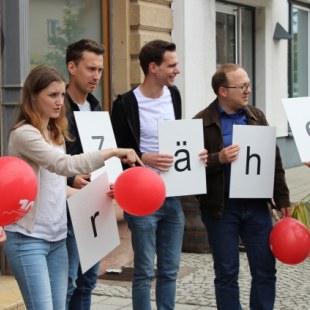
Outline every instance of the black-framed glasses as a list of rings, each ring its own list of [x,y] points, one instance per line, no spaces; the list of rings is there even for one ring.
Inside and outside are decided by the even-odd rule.
[[[241,86],[221,86],[225,88],[230,88],[239,89],[243,92],[247,91],[250,87],[251,89],[251,83],[246,84]]]

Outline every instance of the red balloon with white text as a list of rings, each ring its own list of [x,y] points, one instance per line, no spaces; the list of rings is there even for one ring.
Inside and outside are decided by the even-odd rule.
[[[16,157],[6,156],[0,158],[0,197],[1,201],[0,206],[0,226],[4,226],[18,221],[30,211],[34,203],[37,193],[37,178],[32,168],[24,161]]]

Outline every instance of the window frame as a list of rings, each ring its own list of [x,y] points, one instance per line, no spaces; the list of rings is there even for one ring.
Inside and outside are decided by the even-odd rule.
[[[300,1],[292,1],[288,0],[289,4],[289,33],[293,35],[293,9],[296,8],[307,11],[308,13],[308,48],[308,70],[306,70],[308,73],[308,92],[307,96],[309,96],[310,94],[310,39],[310,4],[305,3]],[[293,39],[289,41],[288,58],[288,93],[290,98],[294,98],[294,41]]]

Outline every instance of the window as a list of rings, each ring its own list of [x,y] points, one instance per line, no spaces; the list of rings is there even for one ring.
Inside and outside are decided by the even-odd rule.
[[[235,63],[236,61],[236,17],[234,13],[230,14],[222,12],[217,12],[216,17],[216,53],[217,67],[225,63]]]
[[[99,42],[103,42],[101,15],[102,10],[101,7],[103,1],[99,0],[56,0],[52,1],[44,0],[29,0],[29,12],[30,50],[30,67],[32,68],[43,63],[49,64],[59,70],[66,76],[67,72],[65,61],[65,52],[68,45],[73,42],[83,38],[88,38]],[[103,93],[102,85],[96,88],[95,96],[103,102],[101,94]]]
[[[309,71],[310,67],[309,60],[309,34],[310,24],[309,19],[310,9],[292,4],[290,8],[290,28],[293,35],[293,40],[291,40],[291,45],[290,52],[291,56],[290,75],[290,97],[302,97],[309,96],[310,91]]]
[[[53,43],[53,38],[57,37],[58,33],[57,31],[58,27],[59,20],[48,19],[47,22],[47,36],[48,42],[51,46]]]
[[[216,5],[216,61],[217,67],[225,63],[237,63],[243,66],[247,72],[251,80],[252,86],[252,95],[249,100],[252,105],[255,101],[254,58],[254,44],[255,40],[254,27],[254,8],[228,4],[217,2]]]

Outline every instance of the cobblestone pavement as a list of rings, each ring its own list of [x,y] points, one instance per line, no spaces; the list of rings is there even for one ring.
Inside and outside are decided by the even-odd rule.
[[[213,269],[212,256],[209,254],[204,254],[182,253],[180,275],[177,283],[176,304],[176,310],[181,309],[216,309],[213,281]],[[310,310],[310,257],[305,261],[297,265],[287,265],[277,262],[277,296],[274,310]],[[102,296],[120,297],[127,299],[131,299],[131,288],[129,282],[121,282],[113,281],[113,285],[108,281],[99,280],[93,295]],[[241,301],[243,309],[249,309],[248,302],[249,299],[250,275],[245,252],[240,252],[240,271],[239,280]],[[154,301],[154,289],[152,289],[152,298]],[[192,308],[194,305],[199,307]],[[126,309],[124,308],[114,308],[117,309]]]

